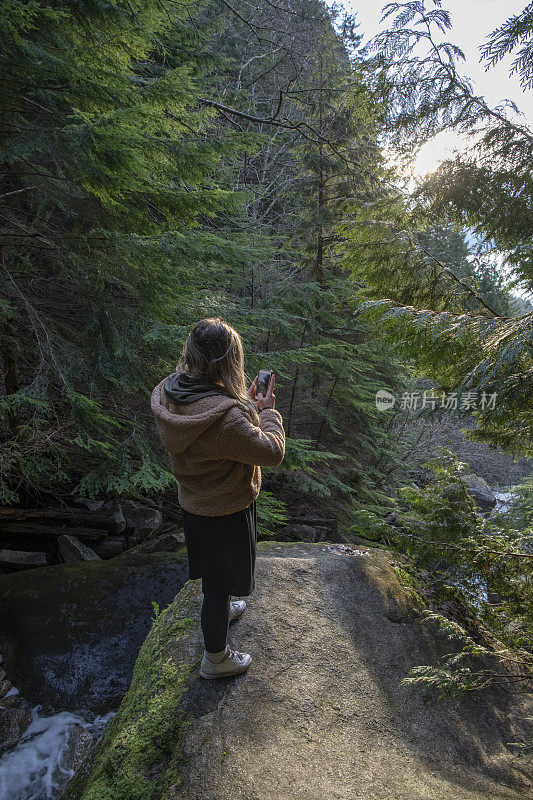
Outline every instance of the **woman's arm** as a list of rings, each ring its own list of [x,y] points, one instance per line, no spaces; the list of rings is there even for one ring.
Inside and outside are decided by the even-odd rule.
[[[265,467],[278,465],[282,462],[285,452],[285,435],[281,415],[277,410],[270,408],[264,408],[259,415],[259,427],[253,424],[246,416],[242,409],[234,406],[225,416],[223,426],[217,441],[217,448],[220,458],[224,458]]]

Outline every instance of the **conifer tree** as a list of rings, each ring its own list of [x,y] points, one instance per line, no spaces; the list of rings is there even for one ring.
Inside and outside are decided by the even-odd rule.
[[[221,116],[220,125],[242,146],[233,161],[226,161],[230,183],[250,189],[250,201],[243,206],[240,219],[217,219],[217,224],[238,238],[248,235],[253,243],[247,272],[248,288],[238,274],[233,282],[233,318],[251,341],[250,364],[275,368],[280,389],[278,402],[288,434],[287,453],[282,469],[266,480],[291,505],[302,503],[320,512],[322,501],[327,497],[331,513],[345,514],[351,503],[377,499],[385,470],[395,457],[375,405],[375,392],[383,384],[393,389],[399,376],[387,352],[372,340],[372,331],[357,324],[358,288],[333,254],[334,228],[353,194],[367,191],[366,181],[373,179],[367,163],[377,150],[375,121],[357,49],[360,39],[348,21],[339,32],[334,26],[334,17],[320,2],[306,2],[295,16],[287,4],[287,17],[280,10],[276,24],[290,27],[292,60],[263,39],[251,38],[247,22],[264,32],[269,25],[268,7],[260,3],[253,15],[248,4],[234,6],[242,18],[229,17],[229,33],[218,42],[217,50],[229,60],[225,75],[216,74],[214,89],[223,92],[225,105],[238,110],[247,117]],[[295,127],[287,129],[256,122],[260,118],[272,118],[281,95],[283,115]],[[305,120],[306,135],[296,126]]]
[[[0,211],[1,263],[0,347],[5,385],[0,396],[2,448],[0,500],[7,503],[36,500],[50,493],[134,492],[167,485],[171,477],[155,460],[146,433],[146,390],[172,351],[182,329],[182,309],[190,304],[203,276],[221,269],[226,258],[238,258],[238,247],[229,247],[213,232],[196,227],[200,215],[207,217],[237,202],[232,193],[219,188],[212,176],[221,153],[202,135],[213,112],[195,108],[195,54],[177,56],[176,46],[169,64],[164,43],[170,36],[177,46],[188,10],[149,0],[61,4],[50,2],[23,4],[3,0],[1,16],[0,96],[2,133]]]
[[[470,437],[504,447],[517,456],[532,454],[533,418],[530,387],[533,328],[531,312],[515,317],[516,312],[484,298],[479,290],[480,270],[465,280],[424,246],[424,230],[454,225],[470,230],[486,242],[485,252],[498,251],[514,272],[518,283],[525,288],[533,288],[530,253],[532,238],[530,213],[532,136],[526,125],[513,122],[501,108],[491,109],[483,98],[475,96],[469,82],[459,74],[455,63],[463,55],[452,43],[435,43],[434,28],[444,31],[451,26],[449,14],[439,7],[428,12],[422,2],[390,3],[385,10],[385,16],[398,12],[393,25],[373,41],[375,70],[372,85],[383,97],[383,124],[392,147],[407,160],[414,157],[420,144],[443,129],[451,128],[477,137],[468,155],[444,164],[423,182],[410,200],[393,187],[382,187],[370,203],[353,206],[352,223],[343,228],[350,243],[347,263],[360,272],[365,262],[369,319],[377,320],[396,350],[412,359],[420,375],[431,378],[440,389],[475,392],[479,398],[498,397],[494,408],[490,402],[476,412],[476,426]],[[519,68],[527,74],[529,53],[527,47]]]
[[[2,293],[0,343],[4,382],[1,392],[3,503],[30,502],[77,494],[143,494],[176,486],[154,434],[148,400],[151,386],[174,368],[189,330],[201,316],[219,315],[237,327],[244,337],[249,378],[262,366],[271,366],[278,375],[279,403],[289,433],[285,463],[265,481],[286,503],[320,509],[326,497],[332,515],[379,494],[394,455],[374,402],[377,381],[392,388],[399,370],[369,326],[358,322],[360,287],[342,267],[334,250],[336,222],[343,217],[348,196],[368,192],[377,130],[353,17],[341,19],[320,0],[307,0],[295,10],[289,1],[227,4],[208,0],[193,7],[142,0],[116,3],[29,6],[2,16],[7,47],[0,63],[4,114],[2,162]],[[266,491],[262,518],[273,523],[283,506]]]

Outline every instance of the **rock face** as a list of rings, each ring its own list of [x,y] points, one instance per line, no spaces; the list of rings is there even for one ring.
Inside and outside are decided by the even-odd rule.
[[[103,739],[62,794],[61,800],[254,800],[499,800],[531,797],[524,766],[507,743],[525,740],[527,713],[524,696],[492,690],[469,694],[460,701],[441,701],[415,687],[397,685],[414,664],[434,663],[439,652],[447,652],[422,620],[416,595],[402,586],[386,552],[325,543],[285,545],[260,542],[256,570],[256,587],[243,616],[230,627],[229,644],[254,655],[252,665],[244,676],[207,681],[197,675],[203,649],[199,618],[202,597],[199,580],[189,581],[170,606],[159,615],[139,653],[130,688]]]
[[[58,548],[63,560],[67,563],[75,563],[79,561],[99,560],[99,556],[93,550],[82,543],[76,537],[68,535],[62,535],[58,537]]]
[[[93,743],[93,739],[90,733],[80,725],[75,725],[68,728],[64,749],[52,776],[52,785],[61,789],[75,773],[80,766]]]
[[[31,722],[32,717],[30,711],[19,708],[9,708],[7,709],[0,709],[0,753],[16,745],[20,738]]]
[[[471,495],[475,502],[481,509],[488,510],[492,509],[497,503],[497,499],[484,479],[472,473],[467,473],[462,476],[462,480],[466,487],[469,494]]]
[[[164,606],[171,602],[189,577],[186,556],[183,551],[174,553],[158,553],[124,556],[114,561],[91,561],[50,566],[40,569],[0,576],[0,645],[7,674],[12,677],[24,698],[31,704],[43,704],[44,713],[66,711],[102,713],[118,706],[130,683],[134,663],[154,615],[152,601]]]

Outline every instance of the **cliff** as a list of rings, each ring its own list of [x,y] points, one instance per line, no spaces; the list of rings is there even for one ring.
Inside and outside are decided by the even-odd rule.
[[[452,701],[440,701],[430,692],[398,684],[413,665],[433,663],[449,648],[421,618],[421,600],[400,581],[393,553],[331,544],[260,543],[256,572],[256,589],[243,616],[230,626],[230,645],[253,654],[253,662],[246,675],[206,682],[197,673],[203,649],[199,620],[201,600],[200,581],[188,581],[169,607],[160,613],[140,651],[129,690],[101,742],[62,795],[62,800],[324,800],[507,800],[531,796],[525,766],[509,743],[526,738],[526,696],[492,688]]]

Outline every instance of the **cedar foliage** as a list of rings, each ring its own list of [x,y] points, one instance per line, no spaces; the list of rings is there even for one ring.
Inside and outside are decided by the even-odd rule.
[[[143,393],[175,348],[177,310],[192,298],[204,271],[221,263],[227,242],[196,226],[197,217],[233,207],[238,195],[219,188],[212,175],[221,153],[202,135],[212,113],[195,107],[195,54],[167,59],[163,37],[178,35],[188,10],[170,14],[159,2],[21,3],[2,2],[1,35],[5,45],[0,58],[2,150],[1,273],[1,350],[6,384],[0,400],[2,412],[2,502],[11,503],[28,496],[36,500],[43,492],[122,493],[165,486],[170,478],[155,457],[127,400]],[[188,136],[191,124],[198,128],[198,135]],[[227,257],[239,257],[234,246]]]
[[[376,374],[390,386],[399,381],[399,370],[367,325],[357,323],[357,287],[332,251],[333,228],[351,194],[369,190],[378,132],[354,20],[346,16],[339,27],[336,13],[317,0],[308,0],[295,12],[290,3],[223,3],[171,4],[152,0],[19,4],[4,0],[0,34],[7,45],[1,56],[1,263],[0,348],[4,380],[0,397],[2,446],[0,500],[6,504],[64,500],[73,495],[144,495],[176,486],[153,433],[148,391],[176,365],[184,339],[199,317],[218,314],[237,327],[246,342],[248,374],[268,365],[277,371],[278,404],[290,433],[284,465],[269,480],[279,499],[318,507],[328,497],[331,512],[349,508],[357,496],[379,499],[388,457],[396,458],[397,445],[388,440],[373,403]],[[268,523],[281,514],[284,505],[270,496],[262,512]]]
[[[414,158],[421,144],[448,127],[469,136],[472,144],[465,154],[443,163],[437,171],[420,182],[411,196],[383,183],[370,201],[354,203],[350,220],[340,224],[347,246],[347,264],[365,278],[367,298],[364,315],[382,328],[397,353],[411,360],[419,374],[432,379],[438,389],[498,396],[496,406],[478,410],[471,438],[507,449],[517,457],[531,455],[533,439],[533,409],[531,401],[533,322],[532,310],[520,313],[501,289],[487,284],[486,260],[497,251],[514,276],[513,284],[531,292],[533,285],[532,259],[533,225],[531,214],[533,135],[525,123],[516,123],[502,106],[494,109],[474,93],[469,81],[460,74],[456,64],[464,55],[451,42],[437,42],[438,36],[451,28],[451,18],[438,1],[430,11],[421,2],[389,3],[384,10],[384,18],[396,15],[389,28],[377,36],[370,47],[375,53],[372,86],[383,98],[383,134],[403,164]],[[439,258],[434,245],[428,248],[426,240],[437,227],[467,230],[484,240],[480,253],[471,252],[472,266],[477,258],[481,268],[467,274]],[[520,26],[504,26],[497,37],[500,47],[514,48],[518,41],[526,41],[533,17],[530,5],[521,16]],[[531,49],[525,46],[515,67],[526,77],[531,67]]]
[[[424,618],[451,642],[451,650],[438,665],[421,665],[412,669],[403,682],[437,689],[442,698],[484,688],[493,683],[531,691],[532,680],[533,597],[531,535],[531,511],[532,494],[530,481],[523,486],[510,514],[482,515],[467,490],[465,478],[469,470],[451,451],[444,448],[440,454],[425,465],[432,471],[432,478],[425,487],[410,485],[398,489],[395,513],[387,520],[372,512],[361,510],[355,528],[360,535],[383,540],[410,556],[410,571],[428,605]]]

